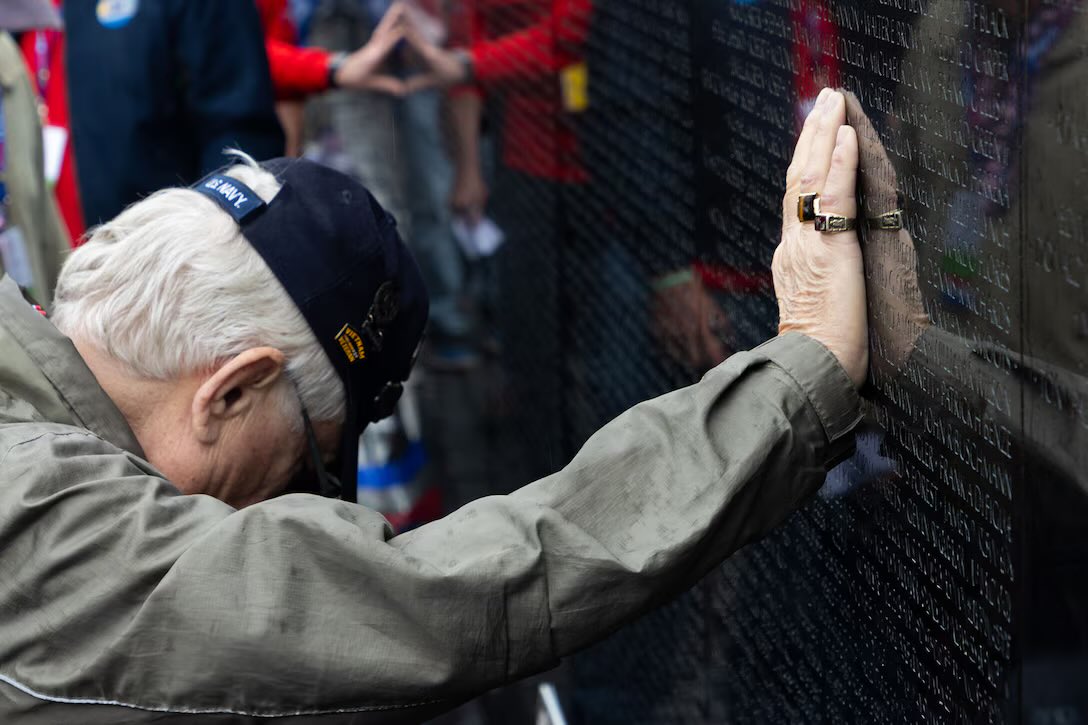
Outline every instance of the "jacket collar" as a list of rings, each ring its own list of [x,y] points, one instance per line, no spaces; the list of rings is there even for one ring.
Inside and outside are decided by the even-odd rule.
[[[71,414],[73,421],[53,421],[65,423],[72,422],[88,430],[116,446],[144,459],[144,452],[124,417],[100,385],[70,340],[32,306],[25,301],[17,284],[6,275],[0,279],[0,323],[49,381],[57,396]]]

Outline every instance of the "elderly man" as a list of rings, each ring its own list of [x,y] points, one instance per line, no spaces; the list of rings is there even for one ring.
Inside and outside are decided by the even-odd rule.
[[[297,475],[336,456],[350,472],[358,429],[386,413],[410,367],[427,308],[419,276],[391,221],[363,188],[336,172],[300,160],[240,164],[193,187],[163,191],[130,207],[72,254],[62,273],[52,323],[23,301],[12,281],[0,284],[0,721],[28,723],[314,721],[372,723],[416,722],[489,688],[544,669],[688,587],[732,552],[776,526],[820,485],[827,467],[850,450],[867,356],[863,273],[853,218],[857,144],[840,94],[825,90],[805,126],[789,173],[783,239],[774,262],[783,334],[755,350],[735,355],[694,386],[637,406],[600,430],[565,469],[508,496],[480,500],[433,524],[393,538],[382,517],[355,504],[304,494],[279,495]],[[822,191],[822,228],[846,230],[825,236],[798,219],[796,199],[801,191]]]

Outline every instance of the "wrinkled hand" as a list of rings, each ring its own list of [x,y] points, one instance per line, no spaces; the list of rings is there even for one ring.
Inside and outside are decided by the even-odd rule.
[[[458,168],[454,180],[449,202],[454,213],[466,219],[469,224],[476,225],[483,217],[489,195],[489,191],[485,181],[479,163],[465,165],[469,168]]]
[[[346,57],[336,73],[335,81],[338,87],[355,90],[377,91],[399,96],[405,95],[409,90],[406,81],[391,75],[379,72],[389,54],[405,36],[408,23],[406,9],[402,1],[398,1],[392,4],[375,29],[367,43]]]
[[[703,371],[710,369],[728,357],[728,351],[719,336],[723,329],[728,324],[724,314],[699,279],[692,279],[682,284],[655,291],[653,301],[653,314],[654,332],[669,355],[696,370]]]
[[[846,123],[844,98],[841,94],[824,88],[806,120],[789,167],[783,205],[783,229],[781,242],[774,254],[772,269],[780,316],[779,333],[798,331],[822,343],[835,355],[852,381],[860,388],[867,377],[868,355],[865,284],[861,251],[857,233],[853,231],[831,234],[818,233],[811,222],[802,224],[797,217],[797,198],[802,192],[820,192],[821,212],[837,214],[852,218],[857,216],[856,189],[858,146],[856,134]]]
[[[924,307],[918,279],[916,250],[909,232],[905,228],[901,230],[868,230],[865,236],[864,252],[868,308],[868,325],[873,334],[874,349],[871,362],[875,371],[892,372],[902,366],[912,351],[918,338],[930,323]],[[848,92],[845,96],[847,118],[857,135],[859,146],[859,165],[863,204],[862,217],[874,217],[895,210],[900,203],[896,171],[872,123],[855,95]]]

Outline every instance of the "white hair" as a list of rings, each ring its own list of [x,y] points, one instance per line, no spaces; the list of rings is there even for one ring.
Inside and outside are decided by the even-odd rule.
[[[52,320],[61,331],[96,346],[140,378],[167,381],[212,368],[250,348],[267,345],[285,354],[287,377],[296,384],[299,398],[314,421],[341,421],[345,411],[343,385],[303,316],[257,251],[244,239],[235,220],[202,194],[185,188],[162,190],[128,207],[113,220],[94,229],[87,242],[71,253],[61,272],[56,291]],[[267,203],[280,191],[281,184],[246,154],[234,152],[243,162],[224,172],[250,187]]]

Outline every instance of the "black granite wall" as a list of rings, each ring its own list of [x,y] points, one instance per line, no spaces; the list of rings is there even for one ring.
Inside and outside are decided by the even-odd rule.
[[[740,553],[687,597],[640,621],[576,659],[574,703],[582,720],[593,723],[740,722],[1088,722],[1088,16],[1088,4],[1077,0],[596,0],[586,43],[590,104],[543,123],[540,133],[575,132],[579,147],[563,152],[585,178],[550,181],[500,169],[495,205],[534,214],[535,228],[504,254],[506,268],[536,281],[505,290],[506,328],[521,331],[508,351],[509,371],[540,398],[523,444],[544,472],[570,454],[595,428],[632,402],[686,383],[730,350],[746,349],[775,333],[776,313],[768,266],[779,235],[783,178],[801,118],[823,84],[850,91],[849,116],[861,139],[862,207],[871,215],[903,207],[905,230],[862,232],[870,294],[872,365],[867,417],[854,457],[833,471],[820,495],[771,538]],[[699,285],[654,289],[694,263]],[[496,119],[517,83],[493,98]]]

